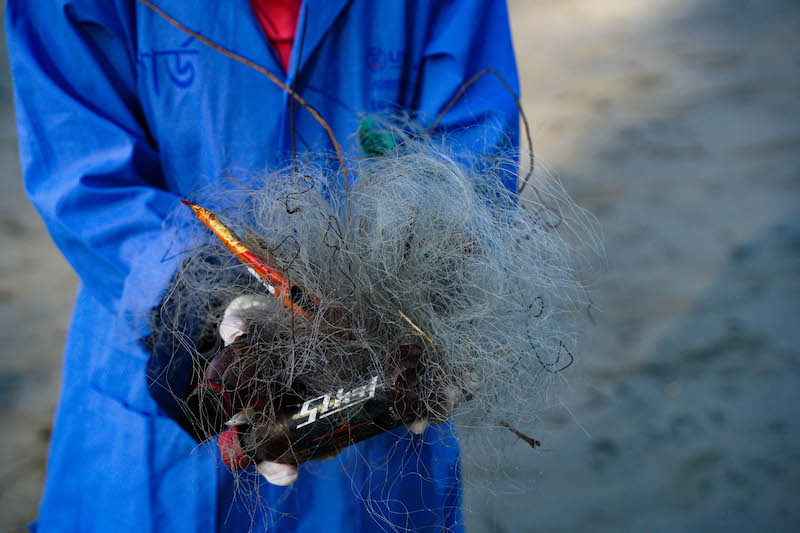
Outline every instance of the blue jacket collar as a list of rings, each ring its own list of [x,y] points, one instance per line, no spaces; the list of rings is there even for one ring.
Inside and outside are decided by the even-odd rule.
[[[289,79],[294,79],[310,57],[350,0],[304,0],[298,23],[289,71],[288,75]],[[302,51],[302,56],[298,62],[297,55]],[[302,48],[300,45],[302,39]]]

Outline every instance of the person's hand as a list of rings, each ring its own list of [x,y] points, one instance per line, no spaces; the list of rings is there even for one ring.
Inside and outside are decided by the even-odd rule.
[[[277,304],[271,297],[262,296],[242,295],[231,301],[225,310],[219,328],[219,334],[225,345],[229,346],[249,333],[251,316],[255,312]],[[437,395],[434,408],[407,425],[407,429],[415,434],[422,434],[429,425],[442,423],[449,419],[456,404],[462,393],[461,389],[454,386],[443,386]],[[255,465],[256,469],[269,483],[280,486],[290,485],[298,478],[297,466],[267,461],[263,461]],[[206,371],[206,377],[222,381],[226,371],[231,364],[231,360],[220,354],[211,361]],[[253,408],[247,407],[234,414],[226,423],[229,428],[233,428],[250,423],[254,412]],[[222,435],[229,440],[233,435]],[[260,399],[263,404],[269,399]],[[237,441],[231,445],[237,446]]]
[[[231,301],[224,312],[219,328],[219,332],[224,344],[228,346],[240,338],[247,335],[249,328],[247,314],[255,310],[262,309],[274,303],[263,297],[244,295],[238,297]],[[297,466],[267,461],[263,461],[255,465],[256,470],[271,484],[279,486],[286,486],[291,484],[298,478],[298,470]],[[248,408],[236,413],[225,425],[233,427],[249,423],[250,418]],[[225,370],[221,368],[213,370],[221,375]],[[214,365],[216,361],[212,361],[210,366]]]

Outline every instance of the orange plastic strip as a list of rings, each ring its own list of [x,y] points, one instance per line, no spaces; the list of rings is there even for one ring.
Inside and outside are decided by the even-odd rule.
[[[290,300],[291,286],[282,274],[260,259],[247,248],[233,231],[229,228],[211,211],[194,203],[184,200],[180,200],[183,204],[191,208],[198,219],[213,232],[233,255],[249,268],[251,272],[262,281],[271,294],[280,300],[283,305],[298,315],[310,318],[312,316]]]

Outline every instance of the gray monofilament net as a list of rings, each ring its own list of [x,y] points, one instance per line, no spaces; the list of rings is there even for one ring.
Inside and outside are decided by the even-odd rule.
[[[380,121],[379,148],[366,146],[369,154],[347,160],[351,183],[347,195],[337,188],[340,173],[327,162],[309,157],[258,179],[259,185],[228,193],[236,208],[218,211],[248,249],[264,259],[315,302],[304,317],[286,310],[217,239],[196,223],[206,245],[185,251],[187,258],[159,318],[161,326],[203,363],[209,356],[182,334],[188,321],[199,325],[199,330],[213,337],[226,303],[244,294],[267,297],[266,304],[252,307],[245,313],[250,337],[227,370],[257,424],[267,423],[278,415],[282,396],[301,390],[309,398],[350,386],[361,376],[391,376],[408,366],[408,346],[414,346],[416,411],[434,423],[453,417],[459,427],[479,431],[530,424],[552,376],[572,364],[577,335],[573,319],[587,304],[581,271],[589,256],[598,252],[590,217],[577,207],[554,179],[535,175],[525,199],[503,184],[517,172],[517,160],[449,152],[447,142],[416,131],[409,125]]]

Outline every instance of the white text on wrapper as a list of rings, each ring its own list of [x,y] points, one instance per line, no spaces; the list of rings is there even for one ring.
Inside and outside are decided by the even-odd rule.
[[[297,425],[298,429],[308,425],[316,421],[336,413],[353,407],[375,397],[376,390],[378,386],[379,377],[375,376],[366,384],[347,391],[342,388],[335,393],[330,393],[305,401],[300,411],[292,417],[295,421],[307,416],[307,420]]]

